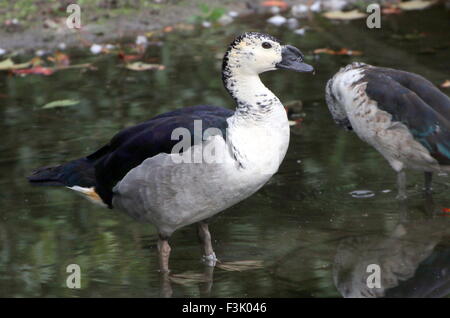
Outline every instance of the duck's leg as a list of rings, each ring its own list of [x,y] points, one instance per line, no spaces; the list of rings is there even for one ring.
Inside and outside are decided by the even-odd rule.
[[[211,240],[211,236],[209,231],[208,224],[204,221],[198,223],[198,236],[203,248],[203,259],[206,265],[211,266],[215,266],[217,261],[217,259],[212,246]]]
[[[403,200],[407,198],[406,189],[406,174],[404,170],[402,170],[397,173],[398,194],[396,198],[400,200]]]
[[[170,253],[171,249],[168,241],[168,237],[161,235],[159,235],[159,239],[157,244],[160,270],[163,273],[168,273],[169,271],[169,261]]]
[[[433,173],[431,172],[424,172],[425,180],[425,192],[427,193],[431,193],[432,191],[432,181]]]

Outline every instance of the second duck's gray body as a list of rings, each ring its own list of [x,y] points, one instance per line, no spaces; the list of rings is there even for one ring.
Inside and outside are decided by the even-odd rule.
[[[430,150],[433,145],[428,150],[425,146],[426,142],[420,142],[418,135],[412,134],[421,127],[408,127],[405,114],[413,114],[417,117],[432,115],[438,119],[429,130],[435,129],[437,134],[446,134],[449,126],[449,118],[447,118],[431,107],[420,109],[415,108],[422,98],[410,90],[405,93],[406,89],[393,78],[383,75],[382,71],[396,72],[403,77],[410,76],[412,80],[422,81],[424,85],[433,85],[429,82],[415,74],[388,69],[377,68],[363,63],[354,63],[342,68],[326,85],[326,100],[331,113],[336,123],[354,131],[361,139],[371,145],[381,153],[395,171],[399,172],[406,168],[430,172],[450,171],[450,167],[445,161],[439,162],[437,158],[433,157]],[[378,80],[385,80],[387,84],[385,91],[386,98],[382,99],[383,105],[377,100],[371,98],[367,92],[369,79],[365,75],[379,70],[380,74]],[[439,94],[439,98],[445,101],[447,97],[437,90],[430,93]],[[399,103],[398,99],[408,95],[411,96],[410,100],[406,99],[404,103]],[[398,114],[386,110],[395,107]],[[442,147],[447,147],[445,139]],[[442,109],[446,105],[442,104]]]

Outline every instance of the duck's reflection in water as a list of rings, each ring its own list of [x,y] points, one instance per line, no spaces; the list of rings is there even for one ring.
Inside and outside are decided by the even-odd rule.
[[[336,287],[342,296],[347,297],[444,297],[450,294],[450,218],[446,216],[435,216],[431,218],[412,222],[404,221],[399,222],[391,232],[385,235],[376,234],[370,235],[348,237],[341,240],[336,253],[333,266],[333,279]],[[379,277],[374,269],[369,267],[372,263],[379,267]],[[377,277],[379,280],[379,286],[375,285]],[[407,212],[402,211],[406,217]]]

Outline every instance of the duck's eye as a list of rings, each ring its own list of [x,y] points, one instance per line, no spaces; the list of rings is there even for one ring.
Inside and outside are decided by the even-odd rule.
[[[266,49],[269,49],[273,46],[268,42],[263,42],[262,45],[262,47]]]

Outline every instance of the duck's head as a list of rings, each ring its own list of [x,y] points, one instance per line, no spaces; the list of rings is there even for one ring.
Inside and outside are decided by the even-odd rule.
[[[286,69],[301,72],[314,72],[313,67],[303,62],[304,56],[300,50],[290,45],[283,45],[275,38],[266,34],[255,32],[246,32],[235,39],[230,45],[224,57],[223,71],[225,76],[230,72],[245,75],[256,75],[268,71],[279,69]]]

